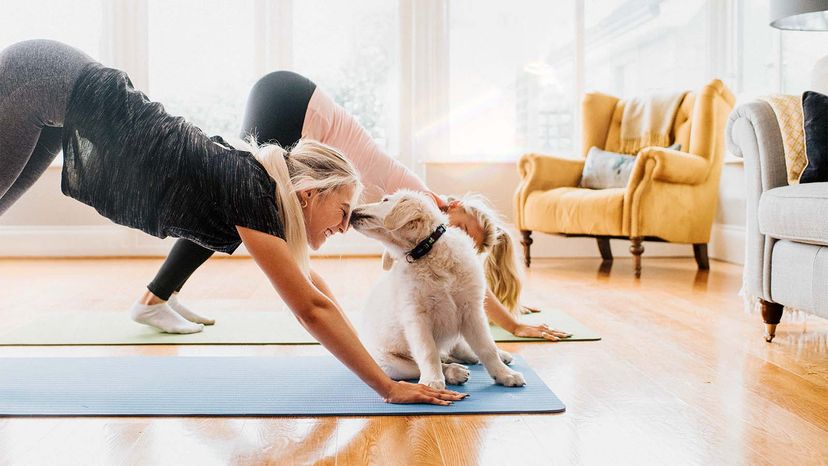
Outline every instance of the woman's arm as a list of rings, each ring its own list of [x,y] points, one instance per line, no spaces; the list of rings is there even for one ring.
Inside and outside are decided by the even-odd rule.
[[[551,328],[547,324],[533,325],[523,324],[517,321],[509,311],[497,298],[491,290],[487,288],[484,304],[484,308],[489,320],[516,336],[522,337],[543,338],[552,341],[557,341],[571,336],[571,334]]]
[[[331,300],[344,320],[355,334],[358,333],[350,320],[344,312],[341,305],[338,303],[329,287],[322,277],[313,270],[310,270],[310,277],[313,284],[319,291]]]
[[[237,226],[240,237],[257,264],[267,276],[276,290],[306,329],[337,358],[389,403],[416,403],[421,402],[446,405],[467,395],[447,390],[435,390],[427,386],[394,381],[388,377],[374,361],[340,313],[334,303],[314,286],[303,273],[291,255],[284,240],[255,230]]]

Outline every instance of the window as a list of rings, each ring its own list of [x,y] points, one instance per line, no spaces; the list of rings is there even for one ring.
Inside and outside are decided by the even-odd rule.
[[[740,49],[740,92],[744,98],[752,98],[771,93],[799,94],[810,88],[811,72],[816,62],[822,57],[828,55],[828,32],[820,31],[789,31],[775,29],[769,25],[769,5],[765,2],[754,2],[747,0],[740,0],[738,18],[741,26]]]
[[[361,123],[390,156],[400,152],[400,141],[413,140],[434,127],[448,128],[448,150],[424,151],[453,161],[510,161],[527,151],[572,155],[577,149],[579,90],[600,91],[624,98],[659,91],[694,89],[718,76],[743,98],[774,92],[799,93],[809,87],[811,69],[818,58],[828,54],[828,32],[777,31],[769,26],[767,1],[739,0],[514,0],[446,0],[432,3],[396,0],[360,0],[331,2],[326,0],[146,0],[146,16],[130,17],[128,4],[106,0],[6,0],[0,27],[0,48],[24,39],[51,38],[77,47],[106,64],[125,62],[107,54],[127,54],[146,45],[147,55],[126,56],[130,73],[143,73],[141,87],[152,99],[163,103],[170,113],[184,116],[210,134],[237,135],[248,91],[261,74],[282,66],[308,76]],[[400,107],[412,94],[412,89],[402,89],[401,71],[422,65],[401,43],[429,44],[429,52],[439,56],[436,75],[448,77],[448,107],[440,100],[434,121],[416,127],[400,126],[400,118],[413,110]],[[417,38],[418,30],[400,26],[413,9],[440,32],[433,37]],[[445,89],[443,84],[428,84],[415,89],[420,102]],[[114,12],[132,23],[138,33],[110,23]],[[132,33],[125,48],[107,48],[114,38]],[[576,38],[583,42],[583,56],[576,56]],[[584,36],[575,38],[577,22],[582,21]],[[579,1],[584,13],[575,13]]]
[[[398,153],[398,131],[400,91],[399,86],[399,19],[398,2],[385,0],[364,0],[352,2],[332,2],[324,0],[304,0],[293,3],[293,69],[312,80],[335,101],[347,109],[391,157]]]
[[[238,0],[231,2],[220,0],[178,0],[174,2],[159,0],[150,0],[148,5],[149,95],[153,100],[161,102],[169,113],[183,116],[210,135],[237,136],[239,132],[247,93],[258,78],[255,67],[254,45],[254,9],[252,0]]]
[[[709,62],[707,36],[707,0],[601,0],[585,2],[585,90],[601,92],[624,98],[660,91],[676,91],[697,89],[714,77],[707,74]]]
[[[778,31],[769,25],[769,7],[768,2],[756,2],[749,0],[741,0],[739,10],[741,30],[741,37],[739,37],[740,63],[738,90],[744,97],[754,98],[760,95],[775,92],[779,85],[777,62],[779,57]]]
[[[496,161],[513,160],[527,150],[569,152],[574,149],[574,111],[577,100],[575,96],[574,3],[569,1],[520,0],[512,3],[494,0],[453,0],[449,3],[450,157],[455,160]]]
[[[83,51],[93,57],[100,60],[103,25],[103,0],[74,0],[70,2],[59,0],[40,1],[34,2],[30,0],[5,0],[2,5],[3,11],[0,26],[0,49],[17,42],[32,39],[51,39],[66,43]]]

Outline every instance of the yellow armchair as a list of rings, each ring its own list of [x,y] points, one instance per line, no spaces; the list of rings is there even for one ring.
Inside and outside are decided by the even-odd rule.
[[[630,238],[636,276],[640,276],[641,269],[642,241],[663,241],[693,245],[695,258],[700,269],[708,269],[707,245],[715,213],[719,182],[724,154],[724,129],[735,99],[720,80],[714,80],[698,92],[686,94],[679,107],[671,132],[671,140],[680,143],[683,150],[678,151],[660,147],[646,147],[638,152],[627,188],[593,190],[578,187],[586,154],[592,146],[611,151],[619,152],[621,119],[625,102],[614,97],[598,93],[587,94],[582,101],[582,154],[578,159],[527,153],[517,162],[521,180],[515,195],[515,211],[516,227],[521,231],[525,265],[529,267],[531,262],[530,249],[533,231],[570,236],[596,237],[602,258],[606,261],[613,260],[608,241],[612,238]]]

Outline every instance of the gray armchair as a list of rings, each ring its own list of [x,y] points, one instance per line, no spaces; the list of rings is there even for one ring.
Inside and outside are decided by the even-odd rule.
[[[766,341],[771,342],[785,306],[828,318],[828,183],[788,184],[781,131],[772,107],[766,102],[757,100],[737,107],[729,117],[726,133],[728,148],[734,154],[744,159],[746,179],[747,199],[746,251],[744,269],[745,293],[759,300],[766,329]]]

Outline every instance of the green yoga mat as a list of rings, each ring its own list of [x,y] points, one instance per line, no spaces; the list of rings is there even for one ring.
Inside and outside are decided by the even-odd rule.
[[[306,332],[290,312],[256,311],[225,311],[204,312],[216,320],[216,325],[206,327],[199,333],[184,335],[165,334],[130,320],[128,312],[96,311],[66,311],[57,318],[53,315],[42,317],[16,328],[0,329],[0,346],[95,345],[160,345],[169,344],[214,345],[235,344],[246,345],[269,344],[318,344],[314,338]],[[565,341],[599,340],[600,338],[570,316],[560,311],[547,311],[522,317],[527,321],[548,323],[554,327],[570,332],[574,335]],[[496,341],[511,342],[527,342],[544,340],[515,337],[500,328],[492,327]],[[352,322],[359,323],[359,315],[351,315]]]

